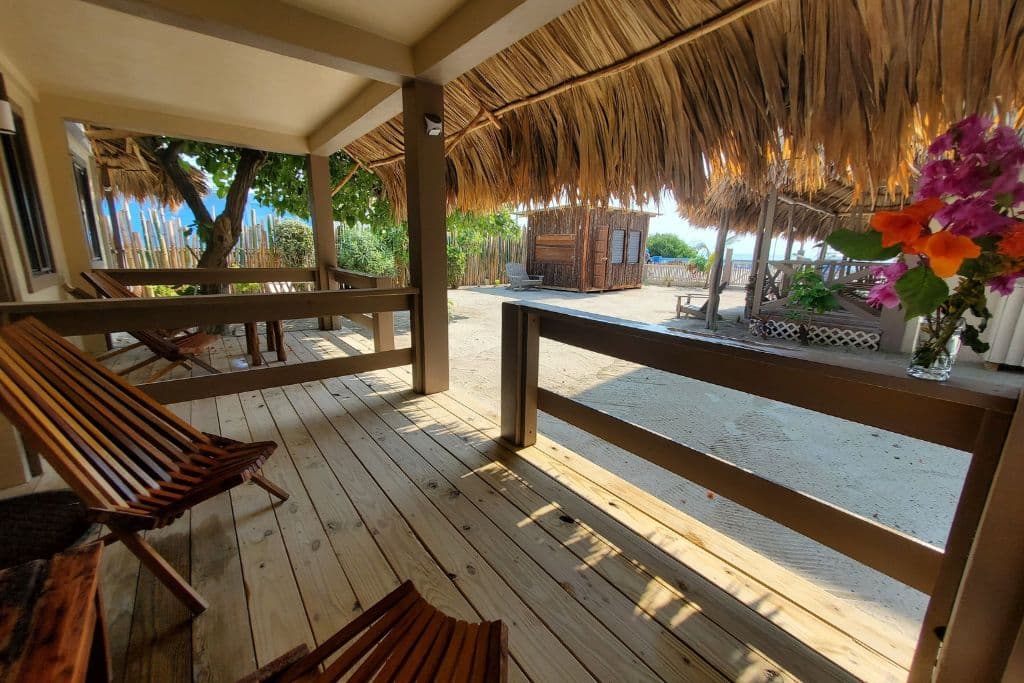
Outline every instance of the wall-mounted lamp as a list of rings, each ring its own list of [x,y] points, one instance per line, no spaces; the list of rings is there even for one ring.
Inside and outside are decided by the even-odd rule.
[[[7,96],[2,75],[0,75],[0,134],[12,135],[16,133],[13,111],[10,103],[7,99]]]
[[[425,130],[428,136],[441,136],[443,126],[441,117],[433,114],[424,114]]]

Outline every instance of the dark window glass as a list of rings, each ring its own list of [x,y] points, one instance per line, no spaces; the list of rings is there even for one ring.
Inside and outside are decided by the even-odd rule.
[[[640,255],[640,251],[641,233],[638,231],[630,231],[628,236],[627,257],[627,263],[632,264],[639,263]]]
[[[80,211],[86,235],[86,239],[92,261],[102,259],[102,253],[92,194],[87,169],[77,161],[73,161],[73,166],[75,177]]]
[[[29,150],[24,121],[20,115],[15,114],[16,133],[12,135],[0,135],[10,187],[11,199],[23,238],[25,253],[31,274],[44,274],[54,272],[52,253],[41,206],[39,192]]]
[[[612,232],[611,253],[610,255],[612,264],[622,264],[624,260],[625,234],[624,230],[619,229]]]

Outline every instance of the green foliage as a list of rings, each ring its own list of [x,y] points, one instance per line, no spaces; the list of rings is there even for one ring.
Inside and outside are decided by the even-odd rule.
[[[791,285],[788,300],[789,304],[794,308],[811,313],[822,314],[841,308],[835,295],[839,288],[839,285],[829,285],[824,282],[815,268],[803,268],[794,274]]]
[[[448,286],[451,288],[458,288],[466,271],[466,254],[458,244],[454,243],[449,243],[446,250],[447,254],[447,274]]]
[[[648,237],[647,244],[647,248],[650,252],[652,256],[660,256],[670,258],[695,258],[698,254],[697,250],[689,245],[675,234],[659,233]]]
[[[344,269],[359,271],[370,275],[394,277],[396,272],[394,255],[389,246],[377,233],[371,230],[362,228],[346,229],[342,228],[337,234],[337,242],[339,266]]]
[[[898,279],[894,286],[904,309],[906,319],[909,320],[917,316],[928,315],[935,311],[950,295],[949,289],[945,281],[934,274],[931,269],[925,266],[919,266],[909,270]]]
[[[231,286],[232,293],[237,294],[260,294],[264,292],[260,283],[233,283]]]
[[[260,169],[253,185],[253,196],[259,204],[270,207],[280,214],[291,214],[310,220],[306,160],[301,156],[272,153]],[[381,183],[376,175],[361,168],[333,197],[334,219],[347,226],[364,225],[376,228],[394,224],[391,207],[384,197]],[[228,191],[237,167],[239,156],[237,148],[191,141],[185,150],[211,177],[218,196],[223,198]],[[355,161],[341,151],[330,156],[329,163],[332,186],[336,186],[354,167]]]
[[[314,247],[313,232],[311,226],[299,220],[293,219],[284,219],[272,226],[270,233],[270,239],[274,249],[280,253],[283,266],[297,268],[308,267],[313,263]]]
[[[198,286],[194,285],[152,285],[151,290],[154,297],[187,296],[198,295],[200,292]]]
[[[859,232],[847,229],[839,229],[832,232],[825,240],[827,244],[850,258],[858,260],[884,261],[896,257],[900,252],[900,244],[889,247],[883,247],[881,243],[882,234],[874,230]]]
[[[698,253],[691,257],[690,256],[689,264],[694,267],[702,273],[707,272],[710,265],[710,260],[708,256],[702,253]]]
[[[518,236],[521,229],[508,209],[504,209],[495,213],[489,214],[479,214],[457,210],[447,217],[447,230],[452,240],[461,248],[464,253],[480,253],[486,239],[490,237],[504,237],[509,238]]]

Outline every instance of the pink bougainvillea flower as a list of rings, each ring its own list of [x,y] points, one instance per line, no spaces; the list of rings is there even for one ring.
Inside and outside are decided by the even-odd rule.
[[[908,269],[907,264],[902,261],[898,261],[884,266],[876,266],[872,267],[872,274],[876,277],[883,277],[889,281],[894,281],[900,278]]]
[[[929,257],[929,265],[934,273],[939,277],[944,278],[951,277],[957,273],[965,259],[975,258],[981,254],[981,247],[969,238],[946,231],[941,231],[930,236],[924,246],[923,252]]]
[[[985,152],[986,132],[991,127],[991,121],[976,114],[973,114],[965,118],[953,126],[952,130],[957,144],[962,154],[971,154]]]
[[[1012,294],[1014,290],[1015,283],[1024,273],[1020,272],[1001,274],[993,278],[986,283],[993,291],[1005,296]]]
[[[972,238],[984,236],[1001,234],[1015,222],[1009,218],[998,213],[994,207],[994,200],[991,192],[985,192],[976,197],[967,199],[958,199],[942,207],[935,215],[936,220],[954,234]]]
[[[887,281],[875,285],[870,291],[866,301],[868,305],[876,307],[895,308],[899,306],[900,302],[899,297],[894,288],[894,281]]]

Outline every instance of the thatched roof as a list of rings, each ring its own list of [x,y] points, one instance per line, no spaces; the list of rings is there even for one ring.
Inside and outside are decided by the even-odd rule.
[[[872,196],[878,187],[906,185],[910,175],[912,142],[926,140],[969,112],[1017,114],[1024,90],[1024,3],[1005,0],[584,0],[580,5],[445,86],[449,204],[470,211],[538,201],[644,204],[669,189],[680,204],[701,201],[710,177],[720,175],[763,181],[773,164],[786,159],[799,190],[820,189],[822,164],[847,170],[856,196]],[[349,145],[347,151],[378,173],[392,202],[404,213],[402,121],[399,116]]]
[[[137,138],[146,136],[140,134],[86,125],[85,132],[91,143],[93,155],[100,166],[108,169],[112,185],[118,195],[140,201],[153,200],[176,209],[183,201],[182,196],[148,149],[138,143]],[[192,167],[189,172],[190,179],[201,197],[210,191],[204,173]]]
[[[778,203],[776,209],[773,233],[777,235],[787,233],[791,222],[796,240],[822,240],[836,228],[866,229],[873,211],[898,209],[907,202],[902,195],[891,197],[883,188],[870,203],[857,202],[852,186],[833,179],[824,181],[824,186],[812,192],[800,191],[791,180],[780,179],[777,186]],[[716,227],[720,225],[724,214],[728,214],[730,231],[746,234],[756,234],[760,212],[769,193],[767,187],[754,187],[740,180],[721,177],[710,181],[707,192],[702,201],[680,205],[679,214],[696,227]]]

